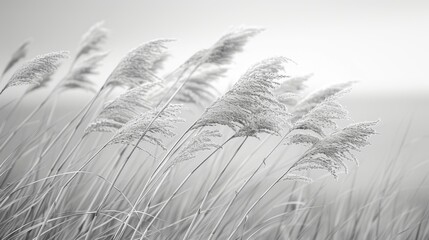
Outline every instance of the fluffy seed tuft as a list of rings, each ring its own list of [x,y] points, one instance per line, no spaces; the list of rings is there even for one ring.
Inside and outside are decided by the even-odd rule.
[[[278,81],[284,77],[284,68],[285,58],[278,57],[268,59],[257,64],[250,68],[229,91],[211,105],[193,127],[196,128],[218,125],[228,126],[235,131],[237,137],[246,136],[256,137],[260,133],[279,134],[285,121],[287,115],[286,108],[278,101],[273,92],[278,83]]]
[[[363,122],[352,124],[323,138],[315,144],[295,163],[290,172],[294,172],[312,169],[321,169],[326,170],[332,174],[336,178],[338,177],[338,173],[343,170],[347,173],[348,169],[344,161],[349,160],[359,164],[353,154],[353,151],[358,151],[363,147],[369,144],[368,139],[370,136],[375,134],[374,126],[379,122],[377,120],[372,122]]]
[[[196,157],[196,154],[203,151],[207,151],[219,147],[219,145],[213,142],[213,139],[221,137],[221,133],[217,130],[202,130],[195,135],[188,141],[186,143],[177,154],[171,164],[172,165],[186,161],[190,160]]]
[[[98,22],[91,27],[82,37],[79,48],[76,55],[75,60],[75,61],[89,55],[92,55],[92,53],[97,53],[101,51],[101,46],[107,39],[108,30],[102,26],[105,24],[102,22]]]
[[[184,120],[178,117],[182,105],[174,104],[170,104],[156,119],[150,126],[142,141],[147,142],[165,149],[167,148],[164,145],[163,141],[167,137],[171,137],[175,135],[172,130],[176,127],[174,125]],[[109,143],[110,144],[132,144],[136,141],[140,139],[142,133],[149,125],[156,116],[159,110],[158,109],[154,109],[139,115],[128,122],[121,128],[117,131],[115,135]]]
[[[21,44],[20,46],[13,54],[11,58],[3,71],[2,75],[3,75],[9,71],[16,63],[25,58],[28,52],[28,46],[30,45],[31,41],[32,40],[28,40]]]
[[[85,131],[86,133],[95,132],[115,132],[138,115],[153,108],[153,104],[148,100],[151,99],[152,93],[156,89],[162,87],[156,83],[146,83],[125,92],[106,104],[96,118],[88,126]]]
[[[64,51],[60,51],[58,52],[54,52],[38,56],[35,58],[25,63],[16,70],[5,87],[5,89],[14,86],[31,84],[32,85],[40,85],[46,77],[52,74],[56,71],[63,60],[69,57],[68,52]]]
[[[119,63],[107,79],[105,85],[108,86],[123,86],[133,88],[147,82],[160,82],[160,79],[155,74],[156,66],[160,66],[160,61],[165,58],[166,43],[173,41],[169,39],[161,39],[159,40],[154,40],[139,46],[128,53]]]

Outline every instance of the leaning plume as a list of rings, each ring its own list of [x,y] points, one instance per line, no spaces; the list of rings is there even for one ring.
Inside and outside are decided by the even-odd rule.
[[[375,134],[374,126],[379,122],[377,121],[373,122],[364,122],[353,124],[333,133],[314,144],[312,148],[307,151],[291,168],[290,173],[303,171],[311,169],[321,169],[326,170],[332,174],[336,179],[339,172],[344,170],[347,174],[348,169],[345,161],[349,160],[358,163],[353,154],[353,151],[358,151],[363,147],[369,144],[368,139],[371,135]]]
[[[306,97],[297,103],[292,112],[294,117],[290,120],[293,122],[297,121],[299,119],[320,103],[332,96],[336,95],[340,93],[345,93],[351,86],[354,82],[345,82],[347,83],[342,83],[333,85],[310,94]]]
[[[106,104],[96,118],[88,126],[85,131],[86,133],[93,132],[113,132],[119,129],[139,114],[152,109],[153,108],[152,104],[149,100],[152,96],[154,90],[163,87],[159,84],[155,83],[146,83],[125,92]]]
[[[91,76],[98,74],[97,68],[101,65],[102,60],[109,54],[105,52],[103,53],[95,53],[88,57],[74,64],[72,68],[64,78],[61,84],[61,90],[76,89],[81,89],[90,91],[95,93],[95,83],[91,80]]]
[[[26,57],[28,50],[28,46],[30,45],[31,41],[32,40],[27,40],[14,52],[11,58],[3,71],[2,75],[3,75],[9,71],[14,65],[22,59]]]
[[[182,103],[190,103],[195,104],[200,106],[204,106],[204,103],[212,103],[215,99],[221,95],[219,91],[216,87],[217,80],[225,75],[227,68],[217,67],[215,68],[203,69],[189,78],[183,88],[179,91],[174,100],[174,101]],[[177,87],[174,88],[177,89]]]
[[[308,111],[295,121],[292,126],[291,131],[286,141],[287,144],[300,144],[309,145],[310,147],[298,161],[293,164],[287,176],[287,180],[299,180],[302,176],[293,173],[311,169],[323,169],[329,171],[336,179],[340,171],[347,173],[348,169],[345,160],[351,160],[358,164],[351,151],[356,151],[368,144],[368,137],[375,134],[374,127],[377,122],[364,122],[350,125],[345,128],[338,130],[337,121],[348,117],[347,111],[339,104],[338,100],[348,89],[344,88],[350,84],[349,83],[337,85],[317,92],[306,99],[307,103],[312,103],[307,106]]]
[[[108,30],[103,27],[103,22],[99,22],[90,28],[87,33],[84,34],[81,41],[72,65],[67,75],[63,78],[59,87],[60,90],[79,89],[87,90],[95,93],[95,85],[91,78],[91,76],[98,73],[97,69],[108,53],[102,51],[102,45],[106,42],[108,35]]]
[[[76,55],[75,60],[76,61],[82,57],[84,57],[90,55],[95,52],[96,53],[101,51],[102,50],[101,45],[104,44],[107,39],[107,35],[108,31],[107,29],[103,27],[104,22],[99,22],[94,25],[83,35]]]
[[[284,104],[289,107],[294,107],[298,102],[300,98],[300,94],[306,87],[305,82],[313,75],[311,74],[307,75],[299,76],[294,76],[289,78],[284,81],[276,88],[275,93],[277,96],[278,100]]]
[[[285,121],[287,113],[284,105],[279,102],[273,92],[279,80],[285,77],[284,72],[284,64],[287,60],[284,58],[278,57],[265,60],[255,65],[249,69],[229,91],[216,101],[207,109],[199,120],[193,126],[194,129],[202,127],[218,125],[228,126],[236,132],[236,136],[251,136],[255,137],[260,133],[264,133],[277,134],[281,131],[282,125]]]
[[[26,94],[43,88],[47,87],[48,85],[52,80],[52,74],[53,76],[55,72],[51,72],[43,76],[42,80],[36,85],[32,85],[27,88],[26,93]]]
[[[41,55],[25,63],[18,68],[12,76],[2,91],[9,87],[20,85],[28,85],[26,84],[39,85],[43,81],[46,76],[55,72],[64,59],[68,58],[69,54],[67,53],[69,52],[61,51]]]
[[[201,69],[201,67],[208,68],[213,67],[217,67],[228,64],[232,61],[233,56],[237,53],[242,51],[244,46],[250,38],[256,35],[264,29],[250,28],[241,28],[231,31],[223,36],[214,44],[209,48],[200,50],[194,54],[186,61],[181,65],[172,73],[166,77],[166,83],[169,88],[175,89],[178,82],[182,81],[186,81],[184,88],[189,84],[189,78],[193,76],[196,71]],[[164,92],[160,92],[158,97],[161,101],[169,92],[175,92],[169,89]],[[192,96],[186,97],[182,96],[182,100],[193,98]]]
[[[196,53],[188,60],[188,64],[193,64],[197,65],[206,64],[211,64],[222,65],[230,63],[234,54],[242,51],[244,46],[250,38],[260,33],[264,29],[254,28],[246,28],[242,29],[238,29],[226,34],[222,37],[210,48],[201,50]]]
[[[260,33],[264,29],[256,28],[239,28],[228,33],[223,36],[214,44],[209,48],[200,50],[194,54],[183,64],[179,67],[176,73],[179,74],[179,78],[186,73],[193,73],[193,71],[202,65],[207,65],[211,64],[216,65],[224,65],[229,64],[232,60],[233,56],[237,53],[242,51],[244,46],[250,38]]]
[[[178,117],[181,109],[181,105],[171,104],[165,109],[157,116],[159,109],[151,110],[139,115],[130,121],[117,131],[112,139],[108,144],[133,144],[142,137],[141,135],[148,127],[148,129],[142,140],[142,141],[147,142],[165,149],[163,141],[166,137],[170,137],[174,136],[174,132],[172,131],[177,123],[184,121]],[[151,124],[152,120],[157,117],[155,121]]]
[[[105,86],[124,86],[132,88],[146,82],[159,82],[160,80],[151,69],[160,65],[160,59],[165,59],[165,52],[166,48],[165,44],[173,40],[168,39],[162,39],[158,40],[155,40],[141,45],[128,53],[119,63],[110,75],[106,81]]]
[[[338,92],[319,103],[297,121],[293,123],[289,136],[286,141],[287,144],[298,144],[313,145],[319,142],[323,138],[327,135],[327,130],[331,131],[337,129],[337,120],[346,119],[348,115],[347,111],[341,106],[337,100],[341,95],[342,97],[342,92]]]
[[[231,61],[234,54],[243,50],[243,46],[247,43],[248,39],[260,33],[264,29],[256,28],[245,28],[243,29],[238,29],[226,34],[220,39],[210,48],[206,50],[203,59],[204,63],[211,63],[220,65],[225,64],[229,64]]]
[[[215,139],[221,137],[221,133],[217,130],[211,130],[205,129],[200,131],[189,140],[185,144],[179,151],[174,158],[170,165],[170,166],[186,161],[190,160],[196,157],[197,154],[204,151],[208,151],[220,146],[212,141]]]

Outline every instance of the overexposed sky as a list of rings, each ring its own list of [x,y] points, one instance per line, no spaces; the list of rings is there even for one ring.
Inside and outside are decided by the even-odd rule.
[[[4,67],[11,54],[23,41],[31,37],[33,42],[30,48],[30,57],[47,52],[61,50],[69,50],[73,53],[83,33],[94,23],[103,20],[112,33],[105,49],[111,49],[111,54],[107,60],[100,79],[107,75],[122,55],[139,44],[157,38],[174,38],[178,40],[171,45],[171,51],[177,56],[171,60],[171,65],[178,63],[199,49],[209,46],[232,26],[257,26],[267,28],[265,32],[250,42],[245,52],[236,59],[236,72],[242,72],[250,65],[266,57],[281,55],[288,57],[299,63],[304,72],[312,72],[316,75],[310,85],[316,87],[335,82],[354,80],[362,82],[356,87],[358,91],[372,91],[399,92],[429,91],[429,1],[268,1],[231,1],[226,0],[208,1],[195,0],[173,1],[147,1],[79,0],[69,1],[47,0],[30,1],[18,0],[0,0],[0,68]]]

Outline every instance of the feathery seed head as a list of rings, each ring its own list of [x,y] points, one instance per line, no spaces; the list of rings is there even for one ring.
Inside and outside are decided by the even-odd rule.
[[[195,135],[188,141],[185,144],[181,149],[176,155],[170,166],[186,161],[190,160],[196,157],[196,154],[203,151],[207,151],[219,147],[219,145],[213,142],[214,139],[222,136],[218,130],[208,130],[206,129],[199,132]]]
[[[25,93],[27,94],[28,93],[44,88],[48,86],[48,83],[52,81],[52,75],[56,72],[52,72],[44,75],[42,80],[40,81],[38,85],[30,85],[27,89]]]
[[[233,56],[237,53],[242,51],[244,46],[250,38],[260,33],[264,29],[252,28],[238,28],[228,33],[223,36],[214,44],[210,48],[204,49],[198,51],[189,58],[180,68],[180,73],[182,74],[187,71],[191,70],[196,67],[206,64],[221,65],[225,65],[231,63]]]
[[[62,90],[75,89],[80,89],[87,90],[92,92],[96,92],[94,85],[95,85],[93,81],[91,81],[90,76],[98,73],[96,69],[101,65],[101,61],[109,54],[106,52],[102,53],[97,53],[90,56],[86,58],[72,66],[72,68],[62,81],[61,86],[60,86]]]
[[[303,91],[306,88],[305,83],[311,76],[312,78],[312,74],[307,75],[291,77],[280,83],[280,85],[275,89],[275,93],[279,101],[287,106],[291,107],[296,105],[297,104],[300,97],[299,93]]]
[[[337,125],[335,121],[336,120],[346,119],[348,117],[348,113],[336,100],[337,96],[333,96],[320,103],[315,106],[306,114],[300,119],[296,122],[299,125],[304,123],[316,125],[323,129],[323,128],[327,128],[336,129]]]
[[[221,38],[209,49],[205,55],[204,63],[210,63],[219,65],[226,64],[230,63],[234,54],[243,50],[243,46],[247,43],[248,39],[254,36],[263,31],[263,29],[253,28],[243,28],[241,29],[237,29],[230,32],[226,34]]]
[[[119,63],[107,79],[105,85],[108,86],[124,86],[132,88],[146,82],[159,82],[160,80],[151,69],[156,69],[156,66],[160,66],[160,60],[165,58],[166,43],[173,41],[169,39],[161,39],[159,40],[154,40],[147,43],[143,44],[129,52]]]
[[[302,91],[306,88],[305,82],[309,80],[313,75],[314,74],[307,74],[309,75],[297,76],[291,77],[282,82],[275,90],[276,95],[277,94],[292,93],[298,93]]]
[[[4,69],[2,74],[4,74],[10,70],[14,65],[22,59],[25,58],[28,52],[28,46],[30,45],[31,41],[32,40],[27,40],[14,52],[11,58]]]
[[[37,57],[21,65],[15,72],[11,77],[5,88],[13,86],[30,84],[37,85],[41,84],[46,76],[53,74],[58,68],[64,59],[68,58],[69,54],[65,51],[59,51],[37,56]]]
[[[316,136],[309,134],[298,133],[290,136],[287,140],[287,144],[300,144],[311,145],[311,146],[319,142],[320,141],[320,137],[316,135]]]
[[[293,111],[293,115],[292,122],[295,122],[324,100],[332,96],[340,96],[348,91],[354,82],[347,82],[333,85],[310,94],[299,102],[295,107]]]
[[[104,43],[107,39],[107,35],[108,31],[107,29],[103,27],[104,22],[98,22],[89,29],[82,37],[82,39],[78,50],[75,59],[76,60],[86,55],[89,55],[94,52],[98,52],[102,49],[100,45]]]
[[[111,101],[106,103],[102,110],[94,120],[88,126],[85,131],[86,133],[93,132],[114,132],[123,126],[132,119],[144,111],[151,110],[153,106],[149,99],[151,99],[152,93],[158,88],[163,87],[157,83],[146,83],[131,89],[123,93]]]
[[[312,179],[301,175],[295,174],[287,174],[285,178],[282,180],[291,181],[298,181],[302,182],[311,183],[313,180]]]
[[[189,78],[184,86],[178,93],[174,99],[176,102],[185,103],[189,103],[196,104],[201,106],[205,103],[211,103],[220,95],[219,90],[215,87],[215,83],[219,78],[223,77],[227,69],[217,67],[213,68],[203,69]]]
[[[347,111],[339,104],[337,100],[342,94],[342,92],[338,92],[326,98],[321,102],[318,103],[314,106],[305,114],[295,121],[293,123],[291,130],[290,137],[288,137],[286,144],[315,144],[322,137],[326,137],[325,129],[337,130],[337,125],[336,120],[344,119],[348,117]]]
[[[329,171],[336,179],[340,170],[344,170],[347,174],[348,169],[345,163],[346,160],[350,160],[356,163],[358,163],[353,154],[353,151],[358,151],[363,147],[369,144],[368,139],[370,136],[376,133],[374,128],[378,121],[371,122],[363,122],[352,124],[344,128],[325,137],[314,144],[312,148],[308,151],[296,162],[292,168],[292,171],[299,171],[311,169],[323,169]]]
[[[166,149],[163,143],[164,137],[170,137],[174,136],[174,132],[172,131],[175,127],[175,123],[183,122],[183,120],[177,116],[181,113],[180,112],[182,105],[174,104],[170,104],[155,120],[150,126],[148,130],[144,136],[142,140],[151,144],[160,146],[161,148]],[[141,138],[142,134],[152,121],[156,117],[159,110],[155,109],[146,112],[137,116],[128,122],[121,128],[117,132],[109,143],[110,144],[132,144]]]
[[[287,59],[279,57],[265,60],[255,65],[249,69],[229,91],[211,105],[193,127],[194,129],[206,126],[221,125],[227,126],[231,128],[236,132],[237,136],[251,136],[255,137],[258,133],[269,133],[273,134],[279,132],[283,123],[284,123],[287,115],[284,105],[278,102],[273,92],[278,83],[278,80],[284,77],[284,68],[283,64]]]

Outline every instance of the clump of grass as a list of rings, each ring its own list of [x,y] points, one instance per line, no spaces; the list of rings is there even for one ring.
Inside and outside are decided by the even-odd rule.
[[[56,84],[46,98],[23,120],[9,129],[3,128],[1,134],[6,137],[0,148],[2,159],[0,166],[0,238],[5,239],[283,239],[330,239],[340,233],[352,239],[368,237],[383,238],[400,236],[402,232],[388,230],[402,228],[409,217],[416,227],[405,236],[423,239],[429,235],[425,222],[428,213],[417,216],[410,211],[374,231],[364,224],[369,219],[379,222],[384,210],[379,206],[376,216],[369,197],[363,205],[353,205],[351,192],[347,201],[339,197],[333,202],[345,210],[340,214],[332,213],[330,201],[318,206],[323,189],[304,194],[311,186],[296,183],[313,181],[314,172],[328,172],[336,178],[342,173],[347,173],[349,160],[355,163],[354,153],[369,144],[369,137],[375,134],[376,121],[355,123],[340,127],[338,121],[348,119],[348,112],[340,105],[340,97],[347,93],[352,84],[348,83],[333,85],[306,95],[305,86],[312,75],[296,76],[287,71],[293,62],[284,57],[269,58],[254,64],[225,94],[217,87],[216,81],[225,81],[227,69],[235,54],[241,52],[248,40],[260,33],[261,29],[246,28],[234,30],[224,35],[210,47],[199,51],[173,70],[161,68],[168,55],[168,39],[153,40],[134,48],[121,59],[98,91],[93,80],[102,61],[108,56],[102,45],[107,39],[107,32],[102,23],[96,23],[83,37],[67,73]],[[38,57],[19,66],[3,89],[23,83],[35,83],[39,87],[49,88],[60,62],[66,55],[63,51]],[[89,90],[95,94],[90,102],[71,118],[66,117],[66,121],[52,122],[44,113],[36,119],[36,113],[45,106],[54,115],[53,107],[45,104],[50,99],[56,99],[58,92],[75,89]],[[14,55],[3,73],[7,74],[26,54],[26,43]],[[201,106],[208,106],[197,119],[192,119],[180,110],[184,108],[198,113]],[[19,161],[25,161],[28,167],[13,175]],[[326,213],[335,222],[330,225],[324,221]],[[19,131],[24,137],[18,142],[13,139]],[[299,152],[298,158],[290,152],[291,148]],[[26,91],[23,96],[33,93],[36,87]],[[122,91],[118,96],[111,96],[114,90]],[[29,122],[35,127],[23,131]],[[12,110],[19,108],[17,103]]]

